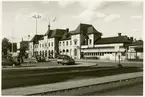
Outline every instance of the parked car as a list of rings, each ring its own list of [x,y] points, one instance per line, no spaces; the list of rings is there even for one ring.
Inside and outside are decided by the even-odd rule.
[[[10,56],[4,56],[6,57],[2,57],[2,66],[19,66],[20,64],[21,63],[17,61],[17,60]]]
[[[45,62],[46,61],[45,57],[41,56],[36,56],[37,63],[38,62]]]
[[[60,55],[59,57],[58,55],[57,63],[59,64],[66,65],[75,64],[75,60],[71,57],[67,55]]]

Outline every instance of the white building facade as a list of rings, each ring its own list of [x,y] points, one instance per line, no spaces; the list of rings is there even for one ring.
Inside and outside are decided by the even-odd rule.
[[[120,32],[116,37],[108,37],[102,38],[102,33],[98,32],[92,25],[88,24],[80,24],[75,30],[71,31],[68,30],[70,29],[58,29],[50,30],[50,26],[48,26],[48,30],[44,35],[40,35],[40,37],[35,40],[38,42],[34,43],[34,37],[32,40],[29,44],[30,50],[29,55],[30,53],[30,58],[33,54],[33,56],[38,55],[43,56],[47,58],[56,58],[58,54],[59,55],[64,55],[62,54],[68,55],[75,59],[82,59],[80,58],[89,59],[95,59],[114,60],[119,60],[117,59],[126,60],[127,58],[127,51],[128,51],[125,45],[132,43],[132,41],[129,37],[125,36],[122,36]]]

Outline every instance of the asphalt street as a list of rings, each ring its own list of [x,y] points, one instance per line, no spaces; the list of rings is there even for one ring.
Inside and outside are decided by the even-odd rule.
[[[116,69],[115,66],[112,65],[112,63],[107,63],[108,64],[106,67],[106,63],[100,63],[99,62],[99,66],[93,66],[71,67],[67,66],[67,67],[62,66],[61,68],[48,68],[34,69],[36,68],[30,69],[27,68],[23,69],[2,69],[2,89],[4,89],[16,87],[21,87],[34,85],[45,84],[51,83],[55,83],[63,81],[79,79],[84,79],[94,77],[110,76],[112,75],[124,73],[135,72],[140,71],[140,68],[137,68],[139,65],[139,67],[142,65],[138,64],[124,64],[125,66],[126,67],[120,70]],[[48,66],[57,65],[57,63],[55,62],[45,62],[43,63],[39,63],[35,65],[39,66],[43,66],[42,65],[47,67]],[[87,63],[90,64],[92,63]],[[130,66],[132,65],[133,67]],[[19,67],[22,68],[24,67]],[[136,65],[137,67],[135,67]]]

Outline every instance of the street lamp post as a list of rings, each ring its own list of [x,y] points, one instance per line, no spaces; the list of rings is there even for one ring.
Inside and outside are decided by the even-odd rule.
[[[41,18],[41,16],[39,15],[35,15],[32,17],[36,19],[36,36],[37,34],[37,19]]]
[[[118,52],[119,56],[118,54],[119,63],[117,65],[118,68],[122,68],[123,67],[121,63],[120,60],[121,62],[120,58],[121,60],[121,56],[120,53],[121,55],[120,49]]]
[[[28,35],[28,58],[30,58],[30,44],[29,46],[30,40],[30,35]]]

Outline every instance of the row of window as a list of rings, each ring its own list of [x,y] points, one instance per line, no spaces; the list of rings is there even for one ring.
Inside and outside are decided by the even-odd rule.
[[[60,53],[64,52],[63,53],[67,52],[67,53],[72,50],[70,49],[71,50],[67,49],[66,50],[64,49],[59,51]]]
[[[36,55],[45,56],[46,58],[47,55],[51,56],[49,55],[53,55],[54,51],[53,53],[53,50],[48,50],[50,51],[38,51],[40,52],[36,51],[35,54]]]
[[[44,47],[48,47],[52,46],[53,48],[53,42],[50,43],[46,44],[48,43],[44,43],[37,45],[36,44],[34,48],[38,48],[39,45],[41,47],[39,48]],[[60,41],[59,44],[61,46],[68,46],[69,45],[69,41]],[[92,40],[90,38],[89,41],[90,45],[92,42]],[[74,44],[77,45],[77,41],[74,41]],[[70,45],[72,45],[72,41],[70,41]]]
[[[103,56],[105,54],[112,54],[112,52],[98,52],[94,53],[84,53],[84,55],[91,56],[96,56],[94,55]]]
[[[60,41],[59,44],[61,46],[66,46],[64,45],[68,46],[69,45],[69,41]],[[72,45],[72,41],[70,41],[70,45]]]
[[[93,53],[84,53],[84,55],[89,56],[103,56],[105,54],[112,54],[112,52],[97,52]],[[124,56],[125,56],[125,52],[121,52],[121,55]],[[116,54],[117,54],[117,53],[116,52]]]
[[[39,48],[44,47],[51,47],[52,46],[53,48],[53,42],[50,43],[46,44],[48,43],[44,43],[37,45],[35,45],[35,48],[38,48],[39,45],[41,47]]]

